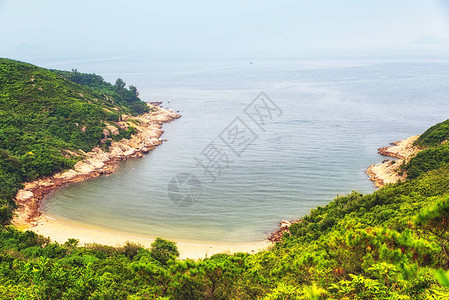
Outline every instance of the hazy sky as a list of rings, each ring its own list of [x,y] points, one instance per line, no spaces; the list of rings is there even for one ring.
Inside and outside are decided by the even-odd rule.
[[[288,0],[233,0],[221,1],[191,0],[187,1],[175,0],[158,1],[138,0],[119,1],[113,0],[66,1],[60,0],[0,0],[0,56],[12,57],[16,54],[54,54],[119,54],[144,53],[159,56],[179,55],[215,57],[230,56],[276,56],[307,52],[378,51],[410,51],[449,50],[449,5],[444,5],[449,1],[437,0],[321,0],[314,1]]]

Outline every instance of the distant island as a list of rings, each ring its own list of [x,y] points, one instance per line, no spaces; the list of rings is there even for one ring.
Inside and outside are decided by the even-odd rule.
[[[161,108],[158,103],[148,104],[140,99],[137,88],[118,78],[114,85],[106,82],[99,75],[68,71],[50,70],[8,59],[0,59],[0,299],[215,299],[411,299],[443,299],[449,297],[449,237],[449,120],[435,125],[422,134],[380,149],[380,154],[398,157],[368,168],[368,173],[381,189],[366,195],[354,192],[336,198],[324,207],[318,207],[309,214],[297,220],[283,223],[282,228],[272,239],[272,246],[256,253],[221,253],[201,259],[179,259],[179,250],[175,242],[158,238],[147,248],[132,242],[119,246],[109,246],[96,243],[82,244],[72,237],[63,243],[52,242],[49,238],[23,229],[34,224],[41,198],[59,186],[112,172],[117,161],[143,155],[160,143],[161,124],[179,118],[178,113]]]

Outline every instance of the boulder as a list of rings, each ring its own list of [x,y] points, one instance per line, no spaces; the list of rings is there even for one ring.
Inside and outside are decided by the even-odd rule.
[[[116,127],[111,125],[107,125],[106,127],[109,132],[113,135],[118,135],[119,133],[119,129]]]

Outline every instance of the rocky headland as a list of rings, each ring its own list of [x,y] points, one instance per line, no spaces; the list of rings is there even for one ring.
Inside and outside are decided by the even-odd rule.
[[[392,143],[391,146],[380,148],[378,149],[378,153],[385,156],[397,158],[394,160],[385,159],[382,163],[375,164],[369,167],[366,171],[370,179],[374,182],[375,186],[379,188],[391,183],[397,182],[406,178],[406,174],[399,170],[400,166],[407,162],[419,152],[420,148],[414,146],[414,142],[419,138],[419,134],[408,138],[407,139]]]

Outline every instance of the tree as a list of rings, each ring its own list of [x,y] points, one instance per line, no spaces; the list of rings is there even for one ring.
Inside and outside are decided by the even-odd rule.
[[[121,91],[125,89],[126,83],[120,78],[119,77],[116,81],[115,85],[114,85],[117,92]]]
[[[150,253],[152,257],[161,263],[165,265],[170,259],[174,259],[178,257],[179,256],[179,252],[178,250],[175,242],[165,240],[161,238],[156,238],[156,239],[151,245]]]
[[[134,95],[137,97],[135,98],[139,97],[139,93],[136,87],[132,85],[130,85],[129,88],[130,92]]]
[[[436,240],[440,247],[444,256],[443,260],[445,261],[446,270],[449,266],[449,233],[448,229],[449,225],[449,196],[444,197],[439,199],[434,197],[434,204],[424,209],[416,216],[415,220],[415,224],[425,231],[425,232],[430,233],[437,238]]]

